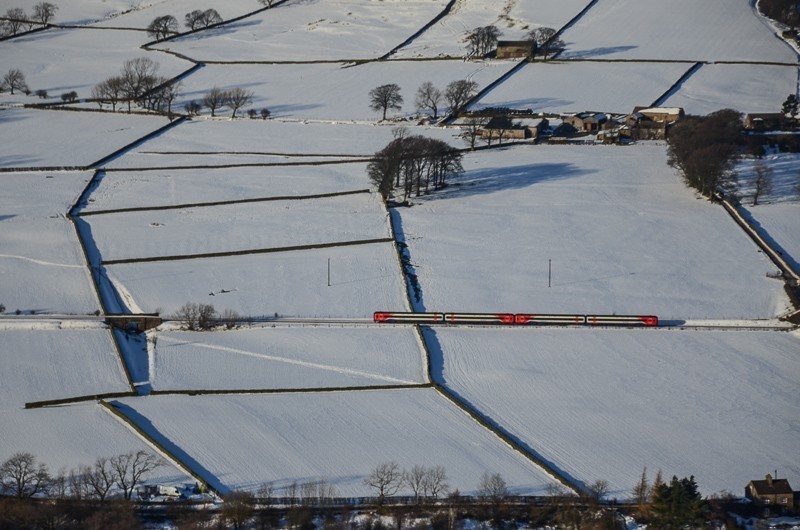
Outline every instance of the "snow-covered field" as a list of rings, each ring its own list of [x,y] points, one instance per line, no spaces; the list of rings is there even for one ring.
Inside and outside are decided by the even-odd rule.
[[[120,213],[86,217],[104,260],[109,260],[243,251],[389,238],[388,217],[379,194],[364,193],[314,199],[275,201],[140,212]]]
[[[513,493],[542,495],[554,480],[431,388],[394,390],[241,396],[155,396],[139,399],[122,399],[120,410],[150,434],[173,446],[196,462],[200,472],[211,484],[225,491],[232,489],[257,489],[261,483],[270,482],[280,489],[295,481],[299,483],[323,480],[334,486],[341,496],[367,496],[375,493],[361,481],[378,465],[392,461],[407,469],[419,464],[427,467],[442,465],[446,470],[450,486],[464,494],[475,493],[484,472],[501,473]]]
[[[752,159],[741,160],[735,168],[737,172],[742,205],[748,214],[751,222],[760,228],[767,238],[781,249],[783,255],[796,271],[800,271],[800,176],[797,169],[800,165],[800,156],[796,153],[779,153],[765,156],[762,162],[771,173],[771,191],[762,195],[757,206],[752,206],[752,195],[754,191],[755,165],[756,161]]]
[[[90,172],[56,172],[48,173],[2,173],[3,191],[0,195],[0,301],[9,313],[19,310],[23,312],[92,313],[100,307],[77,235],[71,223],[65,216],[91,177]]]
[[[406,127],[408,134],[418,134],[439,139],[461,147],[465,144],[456,137],[460,131],[436,127],[418,126],[407,123],[379,126],[373,123],[298,122],[287,122],[270,120],[232,120],[224,118],[219,120],[201,119],[184,123],[135,148],[124,155],[110,162],[106,167],[119,169],[143,167],[165,167],[195,165],[209,165],[222,161],[229,164],[255,162],[250,156],[242,157],[236,153],[274,153],[286,156],[281,159],[270,157],[269,162],[291,161],[298,162],[314,161],[302,155],[325,155],[329,158],[369,157],[392,141],[394,132],[399,127]],[[196,154],[168,154],[177,153],[221,153],[218,158]]]
[[[6,329],[2,331],[3,340],[0,344],[0,357],[3,363],[0,389],[0,408],[4,410],[23,408],[26,402],[43,401],[106,393],[130,391],[124,371],[109,332],[103,329],[84,329],[34,330]]]
[[[52,111],[14,108],[0,108],[0,144],[15,146],[10,150],[5,150],[0,156],[0,167],[22,168],[53,167],[80,167],[87,166],[169,123],[165,117],[88,112]]]
[[[776,37],[770,25],[759,16],[749,0],[709,0],[699,3],[693,0],[675,0],[668,2],[657,0],[599,0],[581,19],[562,35],[567,50],[561,57],[583,59],[639,59],[693,61],[763,61],[797,63],[797,55],[788,44]]]
[[[174,16],[178,22],[178,31],[188,31],[185,22],[185,14],[197,9],[203,10],[212,7],[218,12],[223,20],[227,20],[261,9],[262,5],[253,0],[227,0],[223,2],[216,2],[207,6],[197,4],[196,0],[155,0],[135,1],[127,0],[134,7],[117,16],[111,17],[93,25],[99,27],[120,27],[145,29],[157,17],[168,15]],[[153,37],[147,37],[142,32],[144,42],[152,41]]]
[[[340,63],[299,65],[295,64],[259,65],[208,65],[186,80],[183,95],[177,105],[182,106],[186,101],[200,100],[210,87],[225,89],[244,87],[254,93],[253,109],[268,108],[276,118],[331,120],[381,120],[382,112],[371,109],[369,91],[376,87],[387,84],[398,84],[404,100],[401,111],[389,110],[387,118],[416,115],[415,94],[420,84],[429,81],[443,91],[449,82],[461,79],[473,80],[482,88],[502,75],[510,67],[507,62],[466,62],[458,61],[394,61],[371,63],[348,67]],[[230,116],[232,111],[226,109],[216,114]],[[444,114],[447,109],[444,101],[439,112]],[[239,111],[238,116],[246,111]]]
[[[366,171],[366,163],[348,163],[335,165],[317,166],[249,167],[232,168],[171,170],[140,172],[109,172],[104,174],[99,186],[92,194],[92,199],[83,211],[88,212],[121,208],[166,206],[184,204],[275,197],[290,197],[363,190],[369,187]],[[169,155],[163,155],[164,160],[170,159]]]
[[[411,258],[419,277],[425,309],[494,312],[654,314],[667,321],[695,318],[770,318],[785,311],[788,302],[781,282],[765,277],[776,268],[732,222],[723,209],[695,197],[666,164],[665,146],[652,144],[632,148],[601,146],[539,146],[532,148],[513,148],[465,157],[466,175],[443,192],[417,200],[412,208],[398,210]],[[549,259],[552,264],[551,287],[547,286]]]
[[[305,0],[300,2],[289,2],[277,9],[272,9],[218,29],[187,36],[157,45],[157,49],[168,49],[188,56],[196,60],[211,61],[288,61],[349,60],[379,58],[403,42],[442,10],[447,0],[385,0],[380,2],[369,0]]]
[[[610,481],[611,497],[626,497],[646,465],[651,479],[660,468],[665,477],[694,475],[703,493],[734,491],[780,463],[781,475],[793,482],[800,481],[800,467],[794,455],[800,454],[800,401],[796,398],[800,382],[800,337],[788,333],[645,330],[577,330],[555,329],[502,330],[439,329],[425,333],[431,339],[433,373],[476,408],[571,476],[590,484],[599,479]]]
[[[681,85],[679,89],[662,102],[663,106],[684,108],[686,114],[704,115],[725,108],[732,108],[744,113],[772,113],[779,112],[782,103],[788,94],[796,93],[798,82],[798,66],[708,64],[703,66]]]
[[[0,103],[39,103],[47,101],[59,101],[62,93],[76,91],[80,99],[89,98],[94,85],[110,77],[119,75],[125,61],[145,56],[159,64],[158,74],[170,79],[193,65],[168,54],[153,55],[138,48],[148,40],[146,33],[135,31],[92,30],[85,29],[53,29],[0,43],[0,71],[4,74],[11,68],[17,68],[22,71],[30,88],[34,92],[41,89],[48,92],[49,99],[42,100],[34,96],[26,96],[16,92],[13,96],[7,92],[0,95]]]
[[[413,57],[462,56],[466,55],[466,45],[464,39],[467,33],[478,27],[494,25],[501,31],[500,40],[523,40],[532,29],[542,26],[558,29],[583,9],[587,5],[587,0],[541,0],[534,3],[527,0],[512,0],[504,3],[494,0],[471,0],[467,2],[456,2],[450,13],[408,46],[400,50],[396,57]]]
[[[378,330],[366,328],[290,327],[240,329],[223,333],[167,332],[158,333],[153,363],[152,385],[157,390],[215,389],[220,390],[249,389],[324,388],[337,387],[422,384],[426,382],[427,364],[415,330],[411,328],[387,328]]]
[[[529,63],[503,83],[485,94],[472,108],[497,107],[507,107],[515,109],[530,109],[537,112],[575,113],[585,111],[619,113],[623,114],[632,112],[634,106],[647,106],[658,99],[690,66],[684,63],[612,63],[608,64],[567,62]]]
[[[128,293],[132,302],[128,306],[150,312],[160,309],[164,314],[172,314],[187,302],[210,303],[218,310],[233,309],[244,315],[270,315],[315,317],[350,317],[371,318],[373,312],[380,309],[408,310],[403,281],[392,242],[374,244],[334,248],[181,261],[111,265],[106,267],[108,274],[119,290]],[[330,288],[327,280],[328,260],[330,260]]]

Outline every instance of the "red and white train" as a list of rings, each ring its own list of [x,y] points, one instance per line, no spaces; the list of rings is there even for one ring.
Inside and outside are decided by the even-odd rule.
[[[408,312],[391,312],[379,311],[374,313],[374,323],[406,323],[430,325],[450,324],[517,325],[529,326],[534,325],[567,325],[590,326],[614,326],[653,327],[658,326],[658,317],[651,315],[590,315],[568,314],[551,314],[473,313]]]

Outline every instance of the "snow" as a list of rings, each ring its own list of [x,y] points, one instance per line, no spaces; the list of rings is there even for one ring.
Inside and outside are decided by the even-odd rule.
[[[211,86],[223,89],[245,86],[255,94],[251,108],[268,108],[276,118],[331,120],[381,120],[382,112],[370,109],[369,90],[385,84],[399,84],[404,102],[400,111],[389,110],[387,118],[416,115],[415,94],[421,84],[429,80],[443,92],[448,83],[460,79],[469,79],[478,83],[480,88],[500,77],[508,68],[507,63],[487,62],[464,62],[459,60],[444,63],[440,61],[409,62],[405,61],[378,62],[346,67],[341,63],[323,64],[227,65],[207,65],[185,81],[185,91],[177,105],[182,106],[188,101],[201,99]],[[440,113],[446,112],[446,103],[442,102]],[[230,115],[231,111],[227,108],[221,115]]]
[[[478,27],[494,25],[501,31],[500,40],[523,40],[533,28],[543,26],[558,29],[583,9],[588,2],[584,0],[540,0],[534,3],[527,0],[514,0],[503,2],[494,0],[457,1],[449,14],[415,40],[409,46],[402,48],[395,57],[414,57],[461,56],[466,55],[466,45],[464,39],[467,33]]]
[[[5,410],[23,408],[26,402],[41,401],[115,392],[130,392],[120,360],[107,330],[76,330],[68,329],[35,331],[18,329],[14,330],[2,330],[3,340],[0,344],[0,355],[3,359],[2,382],[0,394],[0,409]]]
[[[124,27],[145,29],[156,17],[171,15],[178,19],[178,31],[187,31],[184,15],[196,9],[204,10],[209,7],[215,8],[223,20],[228,20],[254,11],[263,7],[253,0],[227,0],[223,3],[217,2],[208,6],[199,6],[195,0],[147,0],[149,1],[131,2],[137,4],[134,9],[109,19],[93,24],[97,27]],[[153,37],[145,37],[143,32],[144,42],[152,41]]]
[[[735,167],[738,178],[738,192],[741,197],[741,203],[751,222],[774,244],[781,250],[783,255],[796,271],[800,271],[800,187],[800,179],[797,174],[797,168],[800,163],[800,156],[796,153],[779,153],[766,155],[761,161],[766,169],[772,172],[772,190],[761,197],[757,206],[752,205],[755,174],[754,167],[756,159],[742,159]]]
[[[159,308],[166,314],[172,314],[187,302],[211,303],[219,310],[232,309],[243,315],[271,315],[277,313],[283,316],[370,317],[378,308],[405,309],[407,305],[403,281],[392,242],[358,246],[182,261],[110,265],[105,268],[112,281],[125,287],[144,311],[152,312]],[[327,266],[330,258],[331,286],[327,285]]]
[[[664,145],[645,144],[634,146],[527,146],[468,155],[464,161],[465,175],[444,191],[414,201],[415,206],[396,210],[424,296],[419,307],[434,311],[513,312],[603,314],[654,314],[667,321],[700,318],[770,318],[785,311],[788,303],[781,282],[765,277],[776,269],[720,207],[694,197],[666,163]],[[551,287],[548,283],[548,264],[552,265]]]
[[[283,61],[348,60],[378,58],[411,36],[426,22],[434,18],[446,6],[446,0],[305,0],[298,2],[290,2],[221,28],[187,36],[157,45],[157,49],[168,49],[201,61]]]
[[[84,212],[141,206],[148,207],[272,197],[291,197],[361,190],[369,188],[366,172],[366,163],[346,163],[341,165],[311,166],[252,167],[208,169],[167,170],[144,172],[109,172],[104,174],[98,187],[92,193],[90,201]],[[169,159],[170,155],[163,155],[163,159]]]
[[[704,115],[725,108],[732,108],[744,113],[770,113],[777,112],[788,94],[797,92],[798,66],[745,65],[710,64],[704,65],[680,86],[678,90],[665,100],[664,105],[683,107],[687,114]]]
[[[589,484],[600,479],[610,481],[611,497],[626,498],[645,465],[651,478],[659,468],[666,477],[695,475],[703,494],[739,489],[777,464],[791,483],[800,482],[800,467],[797,463],[800,407],[796,396],[800,383],[799,339],[787,333],[648,330],[516,329],[508,330],[438,329],[426,332],[431,347],[433,374],[488,417],[506,427],[511,433],[568,474]]]
[[[210,207],[198,207],[140,212],[120,213],[83,218],[90,224],[93,236],[101,251],[104,260],[114,260],[243,251],[389,238],[388,216],[378,194],[365,193],[313,199],[243,203]]]
[[[448,129],[399,123],[380,125],[371,123],[310,122],[242,119],[233,121],[227,118],[219,120],[197,119],[182,124],[141,145],[107,164],[107,168],[124,169],[144,167],[166,167],[193,165],[208,165],[221,162],[229,164],[266,162],[314,162],[307,157],[297,155],[328,155],[323,159],[336,159],[345,160],[352,156],[369,157],[392,141],[395,128],[405,127],[409,134],[420,134],[461,146],[463,142],[457,138],[459,131]],[[274,157],[257,159],[253,157],[242,157],[236,154],[243,152],[265,152],[286,155],[279,158]],[[199,154],[152,154],[159,152],[193,152]],[[198,153],[222,153],[217,157]]]
[[[688,68],[687,64],[670,63],[594,63],[539,62],[527,64],[503,83],[483,96],[472,108],[497,107],[507,107],[515,109],[530,109],[536,112],[568,113],[588,110],[624,114],[630,113],[635,106],[650,105],[674,84]]]
[[[749,0],[709,0],[699,3],[693,0],[675,0],[668,2],[657,0],[599,0],[588,12],[562,35],[567,50],[560,57],[582,59],[634,59],[696,61],[761,61],[797,63],[797,54],[786,43],[776,37],[768,23],[756,13]]]
[[[141,57],[147,57],[159,64],[158,75],[170,78],[191,67],[191,63],[166,54],[153,54],[137,48],[149,39],[144,32],[83,29],[52,29],[7,41],[0,42],[0,72],[4,73],[11,68],[17,68],[22,71],[31,90],[47,90],[49,100],[41,100],[33,96],[25,96],[16,92],[13,96],[8,93],[0,94],[0,102],[37,103],[48,101],[59,101],[62,93],[76,91],[80,99],[89,98],[94,85],[112,76],[118,75],[125,61]]]
[[[62,167],[81,167],[90,165],[113,152],[168,124],[167,118],[157,116],[146,116],[115,113],[52,111],[12,108],[0,108],[0,145],[15,145],[12,152],[0,156],[0,167],[25,168]]]
[[[196,389],[209,389],[213,390],[311,388],[424,384],[427,372],[426,362],[415,330],[410,327],[377,329],[362,328],[279,327],[207,333],[187,332],[158,332],[151,382],[155,390]]]
[[[431,388],[392,390],[235,396],[151,396],[146,398],[118,400],[120,410],[149,433],[163,439],[196,462],[200,473],[211,484],[224,490],[243,489],[255,490],[263,482],[271,482],[280,490],[294,481],[301,483],[323,479],[334,486],[340,496],[365,496],[375,494],[361,481],[379,464],[394,461],[406,469],[417,465],[445,467],[451,488],[467,494],[476,492],[482,474],[488,470],[501,474],[514,494],[542,494],[554,480]]]
[[[74,227],[65,215],[91,176],[88,172],[67,173],[63,172],[37,173],[2,173],[4,190],[0,200],[0,301],[9,313],[18,309],[22,312],[90,313],[100,308]]]

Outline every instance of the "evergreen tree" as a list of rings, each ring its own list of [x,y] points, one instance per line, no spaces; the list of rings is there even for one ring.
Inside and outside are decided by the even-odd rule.
[[[686,527],[693,528],[703,527],[704,514],[707,510],[707,504],[698,491],[698,486],[693,477],[679,479],[674,475],[669,484],[661,484],[655,490],[652,501],[652,526],[657,529],[666,530],[679,530]]]

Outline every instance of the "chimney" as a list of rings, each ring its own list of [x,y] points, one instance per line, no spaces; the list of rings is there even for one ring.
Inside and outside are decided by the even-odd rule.
[[[768,474],[767,474],[765,478],[768,486],[771,487],[772,487],[773,483],[773,479],[772,475]]]

